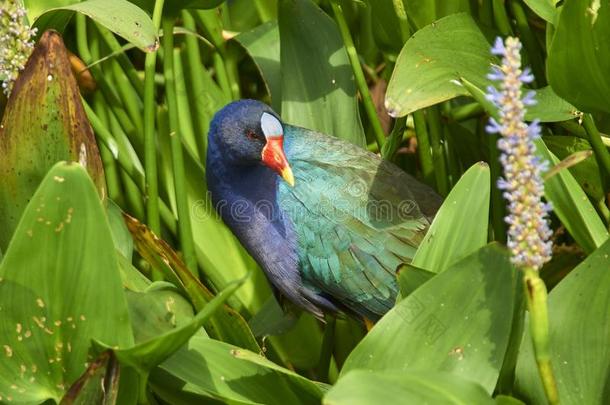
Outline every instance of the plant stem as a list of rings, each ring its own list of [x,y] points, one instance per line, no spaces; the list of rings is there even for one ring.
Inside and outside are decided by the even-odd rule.
[[[441,142],[442,134],[441,118],[437,106],[432,106],[428,108],[428,115],[427,117],[430,142],[432,153],[432,158],[435,168],[434,172],[436,182],[437,190],[442,196],[446,196],[449,190],[447,164],[443,150],[443,146]]]
[[[538,87],[546,85],[545,68],[545,64],[542,56],[544,54],[534,34],[531,29],[523,6],[520,1],[511,0],[509,4],[519,32],[519,36],[522,41],[526,50],[535,78],[535,82]]]
[[[434,167],[432,159],[431,149],[426,119],[424,111],[420,110],[413,113],[414,126],[418,144],[418,154],[422,170],[423,177],[427,184],[431,185],[435,185],[434,171]]]
[[[364,107],[372,127],[376,142],[381,150],[386,140],[386,136],[384,132],[368,87],[353,40],[343,13],[342,6],[335,1],[337,0],[331,0],[330,3],[349,58],[358,88],[363,101]]]
[[[556,382],[552,368],[549,349],[549,326],[547,300],[547,291],[544,282],[539,276],[538,272],[532,268],[524,268],[524,283],[527,300],[527,304],[530,316],[530,331],[536,360],[546,396],[549,404],[554,405],[559,403],[559,399]]]
[[[205,104],[203,99],[206,89],[203,80],[204,75],[208,72],[203,72],[204,68],[201,59],[201,54],[197,38],[187,35],[185,39],[187,62],[188,79],[192,88],[193,100],[193,105],[195,112],[193,119],[197,148],[200,161],[204,162],[206,158],[207,138],[207,133],[205,119],[208,115],[205,109]],[[195,20],[189,11],[183,11],[182,15],[184,27],[192,31],[196,31],[196,27]]]
[[[505,6],[505,0],[492,0],[493,13],[494,17],[495,24],[498,29],[503,36],[507,36],[512,34],[512,30]]]
[[[146,179],[146,204],[147,220],[149,228],[155,233],[160,235],[160,221],[158,197],[159,197],[157,154],[155,131],[155,77],[157,52],[151,52],[146,55],[145,62],[144,97],[144,119],[143,123],[144,135],[144,155]],[[164,0],[156,0],[153,12],[153,25],[158,33],[161,22]]]
[[[608,192],[609,181],[610,177],[610,155],[603,142],[600,134],[591,115],[586,113],[583,118],[583,126],[588,136],[589,143],[590,143],[594,152],[599,168],[601,177],[604,187],[604,191]]]
[[[163,38],[164,60],[165,90],[170,128],[170,140],[175,187],[175,195],[178,214],[178,231],[185,264],[193,274],[197,275],[197,265],[187,195],[186,179],[181,137],[178,100],[176,92],[175,67],[175,59],[180,57],[179,50],[174,48],[174,42],[173,29],[174,23],[171,18],[164,18],[163,27],[164,34]]]
[[[456,107],[450,110],[446,117],[452,120],[459,122],[463,121],[480,116],[486,111],[484,109],[479,103],[475,102],[473,103],[467,104]]]

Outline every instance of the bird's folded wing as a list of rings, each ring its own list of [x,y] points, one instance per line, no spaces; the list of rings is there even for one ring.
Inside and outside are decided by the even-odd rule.
[[[354,312],[374,318],[386,312],[393,305],[397,291],[395,272],[399,264],[410,261],[429,224],[411,190],[415,180],[393,165],[364,150],[329,137],[292,127],[288,133],[286,149],[295,177],[294,189],[282,183],[279,188],[279,205],[294,224],[298,237],[299,257],[303,279]],[[418,185],[420,194],[428,191],[424,186]]]

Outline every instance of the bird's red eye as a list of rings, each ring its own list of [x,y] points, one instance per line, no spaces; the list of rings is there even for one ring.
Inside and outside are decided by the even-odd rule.
[[[254,132],[255,131],[249,130],[248,130],[246,134],[249,139],[253,140],[258,139],[256,140],[260,139],[259,135]]]

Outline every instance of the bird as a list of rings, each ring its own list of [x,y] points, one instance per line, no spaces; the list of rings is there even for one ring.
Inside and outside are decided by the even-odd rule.
[[[210,124],[206,162],[206,180],[212,203],[220,217],[262,269],[276,292],[284,298],[323,321],[325,314],[344,313],[374,323],[393,307],[398,293],[396,270],[401,264],[410,262],[442,200],[431,188],[375,154],[335,137],[285,123],[271,107],[257,100],[244,99],[229,103],[215,114]]]

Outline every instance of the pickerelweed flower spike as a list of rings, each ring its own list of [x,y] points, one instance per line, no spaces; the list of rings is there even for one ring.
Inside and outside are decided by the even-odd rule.
[[[540,126],[536,120],[528,125],[524,122],[525,106],[535,104],[534,92],[530,91],[523,97],[522,90],[523,83],[530,83],[534,79],[529,69],[521,69],[521,60],[520,51],[522,46],[518,38],[508,37],[504,43],[501,38],[497,38],[491,53],[502,57],[502,66],[493,66],[489,78],[500,82],[499,90],[490,86],[487,96],[499,109],[499,121],[491,118],[487,128],[488,132],[502,134],[497,144],[501,152],[500,160],[503,167],[504,177],[498,180],[498,184],[509,204],[509,215],[504,219],[509,226],[508,235],[508,246],[512,254],[512,261],[516,266],[538,270],[551,258],[552,251],[551,232],[547,217],[550,206],[542,201],[544,186],[541,174],[547,169],[548,162],[540,160],[535,154],[534,140],[540,137]]]
[[[3,92],[8,96],[12,89],[13,84],[19,73],[24,67],[34,47],[34,43],[31,39],[36,33],[36,29],[32,29],[24,23],[26,12],[20,3],[15,0],[4,0],[0,6],[0,79],[2,83]]]

